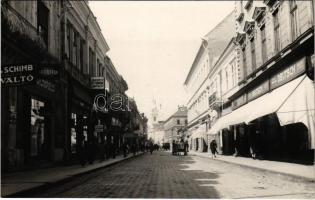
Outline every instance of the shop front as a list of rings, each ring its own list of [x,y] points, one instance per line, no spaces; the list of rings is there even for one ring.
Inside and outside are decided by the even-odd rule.
[[[267,79],[251,89],[234,101],[236,106],[232,112],[220,118],[212,127],[210,133],[215,134],[222,130],[233,130],[229,133],[234,133],[234,139],[235,153],[238,155],[259,157],[271,159],[277,159],[281,158],[295,161],[300,159],[311,162],[313,150],[315,146],[314,124],[315,122],[314,111],[314,88],[313,81],[305,74],[306,64],[306,58],[304,57],[292,64],[276,72]],[[243,103],[241,99],[246,99]]]

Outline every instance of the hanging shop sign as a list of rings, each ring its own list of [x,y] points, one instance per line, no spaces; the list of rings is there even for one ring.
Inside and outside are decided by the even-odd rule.
[[[103,77],[91,77],[91,89],[99,90],[103,90],[105,89],[104,85],[105,87],[105,78]]]
[[[250,101],[268,92],[269,90],[269,80],[268,80],[264,82],[260,85],[247,93],[247,101]]]
[[[271,77],[270,88],[273,89],[278,87],[292,80],[298,76],[305,72],[306,63],[306,59],[304,58],[300,60],[293,64]]]
[[[26,64],[22,65],[13,65],[1,66],[1,85],[6,87],[23,85],[32,84],[34,84],[36,77],[36,73],[35,66],[31,64]]]

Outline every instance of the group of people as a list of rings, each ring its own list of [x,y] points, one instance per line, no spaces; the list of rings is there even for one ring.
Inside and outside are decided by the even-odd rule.
[[[116,146],[112,141],[110,142],[106,142],[102,145],[97,144],[95,141],[91,140],[89,141],[83,140],[78,143],[77,148],[77,154],[79,158],[80,163],[83,167],[86,163],[92,164],[96,160],[97,156],[100,157],[101,161],[107,159],[111,158],[115,158],[118,152],[117,153],[118,150]]]
[[[189,150],[189,145],[187,140],[184,142],[183,138],[182,140],[178,141],[173,140],[172,145],[172,154],[175,155],[179,155],[180,152],[184,152],[184,155],[187,155],[187,153]]]

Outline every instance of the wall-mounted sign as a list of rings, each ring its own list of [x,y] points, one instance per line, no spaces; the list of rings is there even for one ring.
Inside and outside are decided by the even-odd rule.
[[[304,72],[305,72],[306,60],[305,58],[304,58],[291,65],[273,76],[271,77],[270,88],[273,89],[278,87],[292,80]]]
[[[247,93],[247,100],[250,101],[268,92],[269,90],[269,80],[268,80],[264,82],[260,85]]]
[[[234,110],[243,105],[246,103],[246,95],[244,94],[242,95],[235,100],[233,101],[232,105],[232,109]]]
[[[59,68],[61,68],[57,65],[49,64],[40,64],[42,65],[38,66],[38,74],[41,78],[48,79],[54,79],[59,77]]]
[[[96,125],[95,126],[95,132],[103,132],[104,130],[104,125],[100,124]]]
[[[31,64],[27,64],[23,65],[13,65],[1,66],[1,85],[4,86],[14,86],[30,84],[34,84],[36,77],[36,73],[35,66]]]
[[[37,80],[36,81],[36,85],[37,85],[51,92],[55,92],[56,91],[56,87],[54,83],[48,80],[43,79],[39,79]]]
[[[104,91],[105,86],[104,88],[105,84],[105,78],[103,77],[91,77],[91,89],[96,89],[97,91],[97,89],[101,90],[103,89]]]
[[[36,83],[38,79],[55,79],[59,77],[59,70],[60,68],[58,64],[15,64],[11,65],[7,65],[1,66],[1,84],[6,87],[24,85],[34,84]]]

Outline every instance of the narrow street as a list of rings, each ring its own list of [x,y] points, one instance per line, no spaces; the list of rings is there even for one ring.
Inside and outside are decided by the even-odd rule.
[[[315,184],[307,181],[301,181],[285,176],[244,167],[237,165],[211,159],[194,156],[173,156],[168,152],[154,152],[151,156],[148,152],[144,155],[128,160],[116,165],[85,175],[79,177],[67,183],[36,193],[27,197],[44,197],[99,198],[200,198],[315,198]]]

